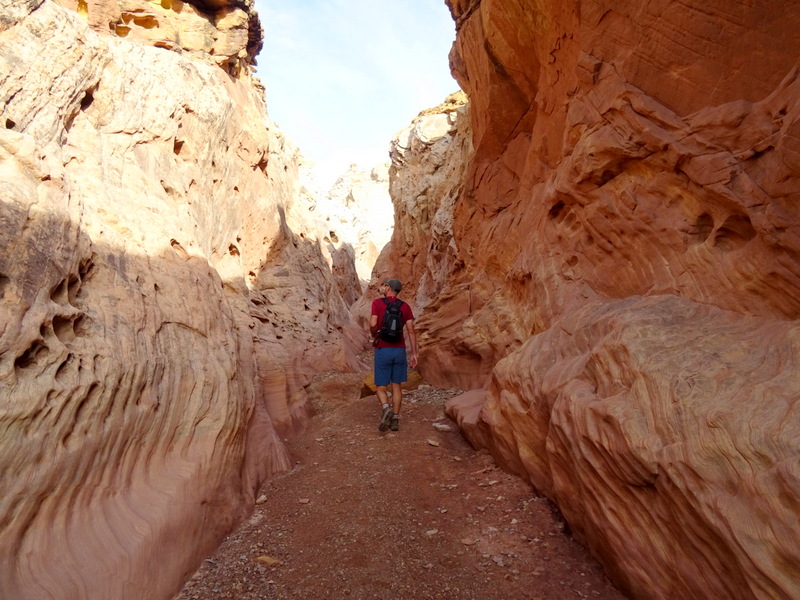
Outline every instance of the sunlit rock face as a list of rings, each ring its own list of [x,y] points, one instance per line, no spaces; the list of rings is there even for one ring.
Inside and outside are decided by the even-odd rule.
[[[219,66],[235,76],[246,75],[262,45],[263,31],[252,0],[57,0],[58,3],[77,12],[85,18],[91,28],[100,33],[107,33],[127,40],[176,51],[196,54],[211,58]]]
[[[354,164],[338,178],[327,192],[318,194],[314,206],[324,218],[325,230],[322,235],[334,256],[338,253],[349,255],[350,259],[336,262],[344,265],[351,264],[355,266],[356,285],[344,286],[343,295],[351,304],[361,296],[363,286],[369,282],[372,270],[381,251],[392,235],[394,223],[394,210],[389,191],[389,162],[365,170]]]
[[[315,370],[353,366],[357,335],[315,233],[319,228],[300,200],[295,149],[265,117],[263,97],[245,68],[233,73],[212,54],[167,49],[90,27],[94,4],[79,2],[76,12],[51,2],[0,2],[0,184],[0,563],[0,596],[13,599],[168,598],[233,525],[251,510],[254,492],[266,476],[290,466],[282,438],[303,425],[310,412],[303,387]],[[237,57],[250,43],[242,36]]]
[[[800,81],[796,64],[800,42],[800,16],[794,4],[626,2],[463,2],[449,1],[458,32],[450,64],[470,99],[474,153],[453,217],[455,265],[442,292],[427,305],[417,324],[421,332],[421,370],[430,382],[478,389],[452,402],[448,409],[475,443],[489,447],[503,464],[524,476],[559,503],[573,530],[593,549],[622,588],[636,598],[800,598],[800,462],[797,321],[800,310],[800,229],[798,225]]]
[[[440,105],[423,111],[405,128],[396,134],[390,145],[389,191],[393,205],[393,228],[389,242],[375,261],[370,286],[351,311],[365,328],[372,299],[378,296],[378,287],[386,278],[396,278],[403,282],[401,297],[410,301],[417,317],[442,290],[454,268],[456,252],[453,236],[453,211],[456,200],[462,191],[471,149],[469,110],[466,96],[460,92],[451,95]]]

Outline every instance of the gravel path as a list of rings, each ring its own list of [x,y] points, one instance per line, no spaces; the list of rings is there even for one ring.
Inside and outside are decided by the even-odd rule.
[[[296,465],[291,471],[265,482],[252,517],[233,532],[187,583],[175,600],[357,599],[562,600],[571,599],[624,600],[586,550],[572,540],[556,508],[519,479],[496,468],[489,454],[474,451],[442,412],[445,400],[459,392],[423,386],[406,394],[399,432],[378,432],[379,407],[375,396],[359,398],[363,374],[325,374],[316,379],[310,389],[316,414],[306,431],[288,444]]]

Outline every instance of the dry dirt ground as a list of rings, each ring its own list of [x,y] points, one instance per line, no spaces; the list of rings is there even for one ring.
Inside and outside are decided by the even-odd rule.
[[[611,585],[598,563],[571,538],[556,508],[520,479],[497,469],[488,453],[473,450],[443,413],[444,401],[459,392],[422,386],[405,394],[399,432],[378,432],[379,406],[375,396],[359,397],[364,374],[328,374],[317,377],[310,389],[316,414],[303,434],[288,444],[295,463],[291,471],[265,482],[252,517],[231,533],[186,584],[176,600],[356,599],[563,600],[571,599],[624,600],[624,596]]]

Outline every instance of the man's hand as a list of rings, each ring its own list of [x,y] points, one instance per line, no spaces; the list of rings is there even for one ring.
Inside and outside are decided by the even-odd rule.
[[[412,368],[416,368],[418,361],[416,353],[412,353],[412,354],[409,360],[409,363]]]

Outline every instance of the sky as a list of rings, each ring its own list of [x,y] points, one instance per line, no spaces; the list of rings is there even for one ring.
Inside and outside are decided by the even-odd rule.
[[[455,36],[454,24],[443,0],[256,0],[255,4],[264,28],[264,46],[257,59],[257,75],[265,86],[268,115],[307,157],[315,162],[318,182],[328,186],[354,162],[366,169],[388,160],[388,146],[395,134],[408,125],[421,110],[438,105],[449,94],[459,89],[449,70],[448,54]]]

